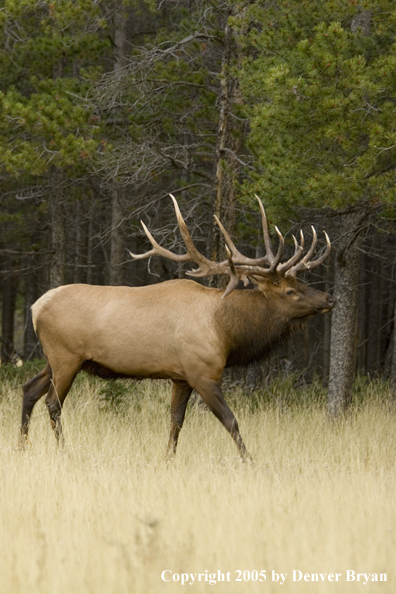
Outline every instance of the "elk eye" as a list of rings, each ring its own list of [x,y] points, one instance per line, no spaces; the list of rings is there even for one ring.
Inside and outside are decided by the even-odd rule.
[[[293,289],[289,289],[286,291],[286,295],[296,295],[295,291]]]

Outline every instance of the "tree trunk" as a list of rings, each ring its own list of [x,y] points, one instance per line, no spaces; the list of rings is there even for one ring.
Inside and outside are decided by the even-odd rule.
[[[55,169],[52,173],[52,179],[53,185],[50,203],[51,235],[51,245],[52,253],[50,265],[50,288],[54,288],[65,284],[66,243],[65,226],[65,220],[63,200],[62,179],[62,172]]]
[[[391,372],[390,377],[391,393],[391,397],[394,403],[396,402],[396,301],[395,299],[394,312],[393,329],[392,342],[391,340],[392,351]]]
[[[2,325],[1,358],[1,363],[7,363],[12,361],[14,352],[14,314],[15,310],[16,288],[15,278],[12,273],[8,273],[4,278],[2,284]]]
[[[360,226],[367,214],[360,211],[356,211],[343,216],[340,241],[339,240],[335,261],[335,290],[336,306],[333,311],[332,318],[330,354],[330,365],[328,399],[328,412],[331,417],[336,417],[344,413],[351,403],[353,382],[354,381],[357,307],[359,276],[359,252],[358,245],[360,241]]]
[[[110,273],[110,285],[122,285],[124,281],[124,274],[123,263],[125,259],[125,253],[122,229],[123,214],[122,210],[123,188],[118,184],[116,179],[113,178],[111,192],[111,214],[112,218],[111,231]],[[125,67],[126,61],[126,27],[128,16],[121,2],[114,18],[114,70],[117,75]]]
[[[86,282],[87,275],[86,256],[86,237],[87,227],[86,222],[84,219],[84,213],[82,201],[78,201],[76,205],[75,220],[75,242],[74,265],[73,283],[82,283]]]
[[[50,287],[54,288],[65,284],[65,272],[66,250],[65,228],[63,206],[60,196],[53,196],[51,199],[50,209],[51,221],[51,238],[52,254],[50,268]]]
[[[367,350],[366,373],[372,378],[378,374],[379,368],[379,358],[380,336],[379,329],[381,325],[381,263],[377,258],[373,258],[370,264],[372,281],[368,289],[368,297],[369,297],[367,317]]]
[[[323,380],[326,386],[328,385],[330,364],[330,355],[331,333],[331,315],[325,315],[323,322],[323,357],[322,361],[323,373]],[[329,292],[332,278],[332,270],[329,265],[325,269],[325,292]]]
[[[355,368],[357,333],[357,316],[359,273],[360,256],[358,247],[360,242],[360,232],[362,223],[367,216],[366,212],[362,210],[356,210],[342,216],[341,233],[335,260],[335,295],[337,303],[332,315],[329,385],[328,394],[328,413],[333,418],[345,413],[351,402]],[[361,28],[365,36],[370,34],[371,13],[369,11],[359,12],[352,20],[350,29],[354,32]]]
[[[227,19],[224,38],[224,47],[220,80],[221,87],[219,102],[220,106],[219,113],[215,170],[215,190],[214,213],[221,221],[231,236],[235,233],[236,223],[236,203],[237,189],[236,185],[241,169],[241,160],[238,156],[242,149],[245,130],[245,123],[232,115],[234,105],[242,102],[241,94],[238,80],[231,73],[232,64],[236,63],[235,58],[239,56],[240,51],[237,45],[234,32]],[[212,260],[223,260],[227,257],[224,245],[224,239],[217,225],[214,225],[212,233]]]
[[[94,274],[94,268],[95,268],[93,256],[93,247],[94,249],[93,240],[94,230],[95,208],[95,200],[93,199],[89,207],[88,227],[87,250],[87,267],[86,284],[93,284]]]
[[[38,297],[37,282],[37,272],[35,271],[25,276],[25,309],[24,332],[23,338],[24,342],[23,351],[23,359],[26,361],[31,360],[40,355],[40,349],[37,337],[34,331],[32,319],[31,307]]]
[[[368,276],[367,271],[370,265],[368,255],[362,251],[360,259],[360,273],[359,284],[358,307],[358,341],[357,364],[357,372],[362,375],[367,374],[367,355],[368,331],[367,333],[368,322],[367,318],[368,312],[368,307],[367,307],[369,288],[368,287]]]
[[[126,64],[126,48],[127,36],[126,38],[127,31],[126,27],[128,19],[128,14],[122,1],[121,1],[114,16],[114,70],[117,74]]]
[[[214,208],[214,213],[222,222],[229,233],[233,236],[235,229],[235,189],[233,185],[233,175],[235,175],[235,159],[231,153],[233,143],[231,138],[232,126],[230,112],[232,108],[233,96],[237,82],[230,77],[229,69],[235,44],[231,27],[227,24],[225,31],[223,61],[220,81],[221,85],[220,103],[216,157],[215,184],[216,192]],[[223,260],[226,256],[223,245],[224,241],[217,224],[213,231],[212,260]]]
[[[121,203],[121,199],[122,189],[113,181],[112,194],[112,218],[111,241],[110,266],[110,285],[122,285],[124,281],[124,272],[123,263],[125,259],[125,249],[122,231],[123,215]]]

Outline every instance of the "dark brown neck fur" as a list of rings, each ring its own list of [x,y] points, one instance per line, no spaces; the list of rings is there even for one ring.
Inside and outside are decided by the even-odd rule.
[[[217,328],[222,334],[227,346],[228,357],[226,367],[237,365],[246,365],[267,357],[274,348],[285,341],[295,331],[299,329],[301,325],[283,316],[273,302],[259,290],[246,290],[242,291],[236,291],[224,299],[216,317]]]

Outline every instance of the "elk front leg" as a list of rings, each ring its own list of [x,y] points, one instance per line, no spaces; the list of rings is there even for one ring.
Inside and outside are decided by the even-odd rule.
[[[181,381],[173,381],[172,395],[171,400],[171,426],[166,458],[167,461],[173,459],[176,453],[178,438],[181,429],[184,421],[185,413],[187,404],[192,391],[192,389],[187,382]]]
[[[244,462],[253,460],[247,451],[241,436],[236,418],[228,406],[225,400],[220,387],[215,381],[204,378],[197,381],[196,385],[192,385],[199,393],[206,404],[211,411],[219,420],[231,435],[237,447],[241,457]]]

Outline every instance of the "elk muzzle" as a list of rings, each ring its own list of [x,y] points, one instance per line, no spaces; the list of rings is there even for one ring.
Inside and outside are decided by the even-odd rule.
[[[327,304],[323,307],[318,307],[317,310],[318,313],[322,313],[324,314],[330,312],[336,304],[336,298],[329,294],[324,294],[324,298]]]

